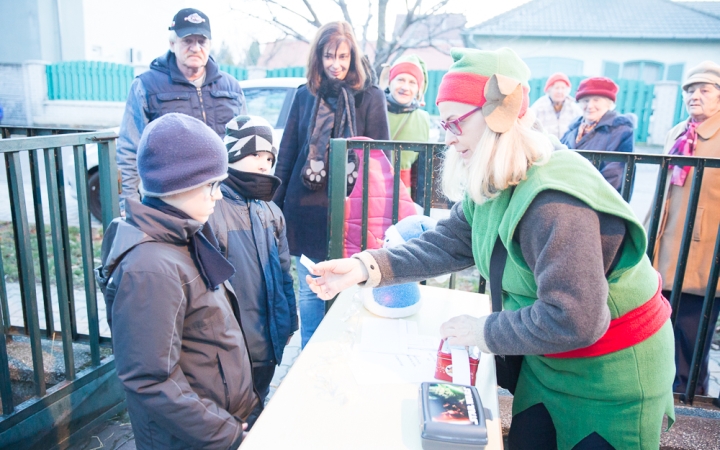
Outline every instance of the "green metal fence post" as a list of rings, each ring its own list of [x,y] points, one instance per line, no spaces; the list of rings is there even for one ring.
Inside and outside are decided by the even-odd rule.
[[[5,281],[5,274],[4,270],[2,254],[0,254],[0,313],[2,313],[2,317],[3,319],[0,323],[0,327],[4,334],[8,332],[10,328],[10,314],[9,309],[8,298]]]
[[[91,221],[89,208],[78,208],[80,234],[85,293],[91,352],[91,361],[93,366],[100,366],[99,344],[100,340],[96,290],[95,284]],[[79,205],[88,205],[87,180],[86,147],[79,145],[73,148],[74,156],[77,199]]]
[[[26,322],[26,332],[30,340],[33,365],[34,395],[41,396],[45,395],[46,390],[37,305],[35,278],[26,205],[23,184],[22,170],[19,152],[5,153],[5,159],[8,183],[10,190],[11,206],[16,256],[18,263],[18,272]]]
[[[99,171],[103,229],[106,230],[114,218],[119,216],[118,173],[116,161],[116,146],[115,139],[110,139],[92,140],[98,144]]]
[[[46,181],[49,203],[49,212],[51,223],[51,234],[53,246],[53,254],[60,323],[66,374],[68,380],[74,379],[74,355],[72,345],[75,335],[72,324],[74,311],[71,311],[71,306],[75,303],[71,301],[70,292],[72,288],[68,281],[66,274],[73,272],[67,262],[66,255],[70,250],[65,245],[63,229],[63,222],[61,218],[60,193],[58,189],[57,160],[54,153],[62,150],[55,148],[49,148],[44,151],[45,156]]]
[[[14,403],[12,395],[12,388],[9,370],[9,361],[6,344],[6,332],[3,328],[0,333],[0,399],[2,406],[2,414],[5,416],[12,414],[14,411]],[[1,317],[0,318],[2,323],[9,319],[4,307],[0,312]]]
[[[347,186],[346,183],[345,169],[347,161],[347,155],[348,141],[345,139],[331,139],[330,152],[328,159],[328,237],[328,259],[333,259],[342,258],[343,254],[343,246],[345,199]],[[325,310],[328,311],[335,300],[331,300],[325,303]]]
[[[54,320],[52,302],[50,273],[48,259],[44,256],[49,254],[46,241],[43,208],[39,167],[39,154],[41,150],[29,151],[30,170],[33,194],[34,213],[36,228],[36,236],[38,244],[39,263],[45,316],[46,336],[52,340],[54,332]]]

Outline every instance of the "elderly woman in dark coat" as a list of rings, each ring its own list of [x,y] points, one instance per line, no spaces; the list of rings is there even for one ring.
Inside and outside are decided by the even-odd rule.
[[[615,103],[618,87],[612,80],[602,77],[584,79],[578,87],[576,98],[583,112],[582,116],[572,123],[560,141],[570,149],[587,150],[595,150],[632,153],[633,149],[635,124],[633,118],[614,111]],[[603,162],[599,168],[604,178],[620,192],[626,164],[618,162]]]
[[[283,211],[287,224],[287,237],[291,256],[305,255],[315,261],[326,260],[328,251],[327,228],[328,203],[327,180],[328,147],[330,139],[364,136],[377,140],[389,140],[389,131],[385,95],[373,82],[372,70],[363,60],[363,55],[356,42],[352,28],[347,22],[330,22],[319,30],[311,48],[308,66],[307,84],[299,87],[292,105],[279,150],[275,175],[283,181],[273,199]],[[306,269],[297,263],[299,279],[299,305],[303,348],[324,316],[324,303],[310,290],[305,281]],[[352,158],[348,162],[348,180],[351,185],[357,178],[357,160]]]

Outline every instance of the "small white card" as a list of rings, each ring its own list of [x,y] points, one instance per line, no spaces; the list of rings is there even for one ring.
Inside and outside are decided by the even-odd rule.
[[[299,261],[302,265],[306,267],[311,274],[314,274],[314,267],[316,264],[306,256],[302,254]]]

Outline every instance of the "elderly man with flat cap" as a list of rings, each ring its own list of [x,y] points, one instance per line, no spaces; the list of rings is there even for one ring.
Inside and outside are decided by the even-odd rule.
[[[219,65],[210,54],[212,37],[209,18],[201,11],[191,8],[186,8],[177,12],[170,26],[169,51],[164,55],[153,60],[149,70],[138,76],[132,83],[120,129],[117,150],[117,161],[122,177],[121,208],[127,198],[139,199],[139,180],[136,155],[139,139],[148,123],[167,113],[181,113],[200,119],[220,136],[224,136],[224,125],[237,115],[247,113],[244,96],[237,80],[219,69]]]
[[[676,376],[673,387],[675,392],[683,393],[687,390],[694,349],[703,313],[704,299],[709,279],[720,216],[720,169],[707,168],[703,177],[686,268],[682,286],[675,328]],[[690,70],[683,84],[683,102],[690,116],[670,130],[667,136],[664,152],[671,155],[720,158],[720,65],[711,61],[705,61]],[[678,287],[673,286],[690,194],[694,170],[691,166],[671,166],[656,244],[654,265],[663,277],[663,294],[669,299],[672,291]],[[700,357],[699,375],[695,395],[709,395],[709,352],[714,329],[720,312],[720,288],[709,311],[710,325]]]

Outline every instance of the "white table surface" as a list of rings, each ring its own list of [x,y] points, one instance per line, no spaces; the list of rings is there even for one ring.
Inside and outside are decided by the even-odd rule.
[[[358,385],[348,364],[351,347],[359,341],[362,317],[376,317],[363,308],[356,295],[357,288],[351,288],[341,294],[305,348],[299,356],[241,446],[241,450],[296,449],[421,449],[418,391],[419,383]],[[436,335],[440,343],[439,327],[446,320],[457,315],[468,314],[479,317],[491,313],[489,296],[448,289],[420,286],[423,305],[418,313],[405,319],[417,322],[420,335]],[[488,449],[503,449],[496,383],[494,357],[483,353],[480,360],[476,383],[486,414],[489,439]]]

